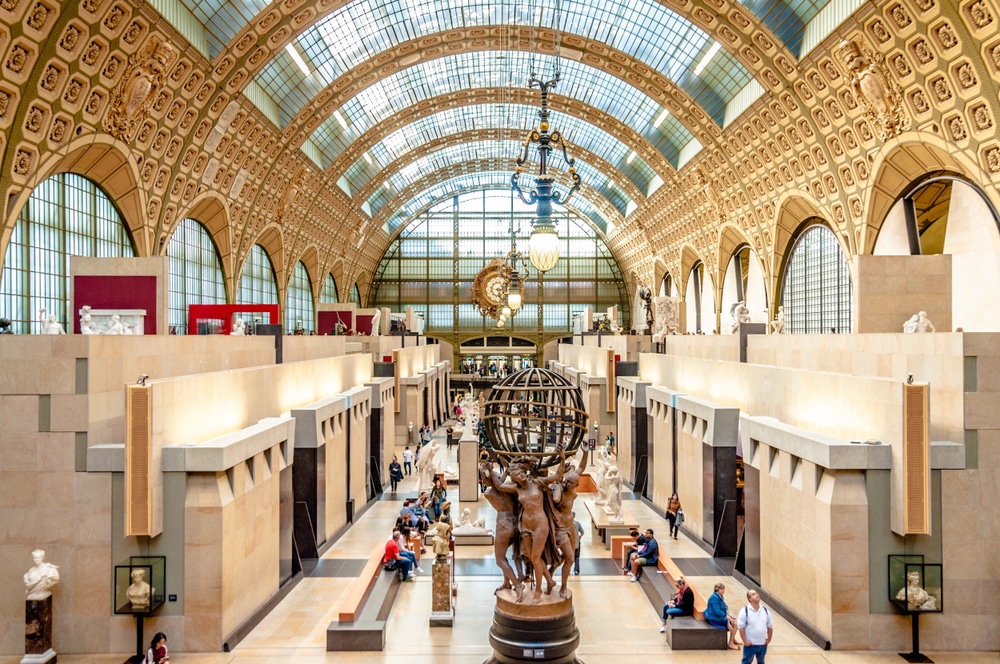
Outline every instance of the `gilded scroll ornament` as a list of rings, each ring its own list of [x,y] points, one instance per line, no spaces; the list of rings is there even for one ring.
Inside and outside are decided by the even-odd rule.
[[[139,127],[149,114],[149,110],[156,93],[162,86],[168,67],[174,56],[174,49],[166,42],[152,40],[137,53],[129,58],[125,71],[112,93],[112,98],[103,125],[106,131],[127,142],[132,142]]]
[[[880,138],[885,141],[901,133],[909,127],[910,121],[905,112],[901,86],[892,82],[882,56],[853,41],[843,41],[838,50],[841,58],[848,71],[853,88],[862,101],[865,116],[873,123]]]

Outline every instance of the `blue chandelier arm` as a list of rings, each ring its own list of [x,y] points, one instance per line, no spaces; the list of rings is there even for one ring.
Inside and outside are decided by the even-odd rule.
[[[558,145],[560,148],[565,162],[571,167],[575,165],[575,158],[570,157],[568,153],[568,147],[567,143],[563,138],[561,134],[558,130],[554,130],[552,134],[552,143]]]
[[[529,197],[526,198],[521,188],[520,188],[518,179],[520,174],[519,172],[515,172],[511,177],[511,187],[517,194],[521,201],[528,205],[533,205],[537,200],[536,192],[533,190],[529,193]]]

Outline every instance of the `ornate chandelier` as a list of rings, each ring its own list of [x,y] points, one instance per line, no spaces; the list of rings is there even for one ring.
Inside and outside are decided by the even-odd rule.
[[[549,115],[547,100],[549,90],[554,89],[559,81],[561,75],[557,71],[552,79],[544,82],[532,72],[528,88],[538,87],[541,95],[541,106],[538,112],[539,125],[537,129],[532,129],[522,144],[523,151],[516,161],[516,171],[511,177],[511,187],[525,204],[536,206],[536,218],[532,223],[532,231],[529,243],[529,258],[532,265],[540,272],[545,272],[553,268],[559,259],[558,237],[552,217],[552,203],[556,202],[565,205],[582,184],[575,167],[575,160],[569,156],[566,143],[558,130],[550,132]],[[561,199],[560,193],[554,190],[554,177],[548,173],[549,154],[554,147],[560,149],[573,184],[566,196]],[[520,186],[519,181],[531,144],[537,144],[539,163],[539,172],[535,179],[535,186],[526,197]]]

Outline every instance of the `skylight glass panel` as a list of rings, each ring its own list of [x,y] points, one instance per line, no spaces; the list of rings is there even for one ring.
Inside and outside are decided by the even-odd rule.
[[[549,5],[532,8],[488,5],[479,0],[455,0],[442,9],[435,0],[413,2],[357,0],[334,12],[296,37],[309,62],[312,74],[305,78],[294,62],[278,53],[257,76],[258,82],[282,106],[288,122],[319,91],[350,70],[393,45],[443,31],[480,26],[530,25],[553,28],[556,14]],[[720,124],[725,103],[751,78],[749,72],[727,52],[720,53],[700,78],[690,73],[713,40],[695,25],[658,2],[629,0],[564,0],[561,4],[561,26],[565,32],[604,42],[649,66],[688,92]],[[556,71],[555,64],[536,55],[536,71],[541,75]],[[821,0],[796,0],[795,6],[815,4]],[[480,72],[495,74],[495,66]],[[529,70],[507,69],[525,75]]]
[[[802,49],[803,35],[807,24],[828,4],[829,0],[740,0],[741,4],[745,7],[766,25],[785,45],[794,57],[799,58]]]

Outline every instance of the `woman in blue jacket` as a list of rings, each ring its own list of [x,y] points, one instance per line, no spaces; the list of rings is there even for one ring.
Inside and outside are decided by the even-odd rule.
[[[714,592],[708,600],[704,615],[706,622],[717,628],[729,630],[729,648],[738,650],[740,646],[736,643],[737,627],[735,618],[729,614],[727,605],[724,599],[724,595],[725,587],[723,583],[717,583],[714,588]]]

